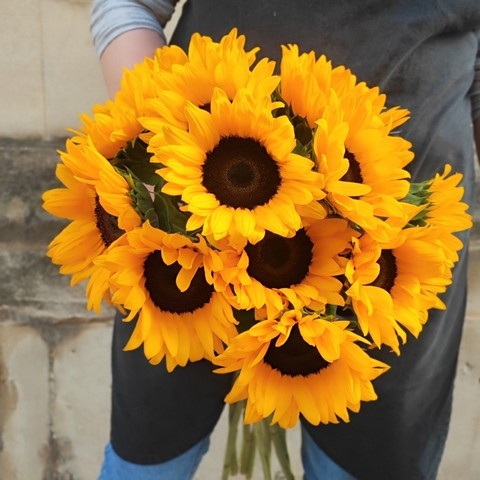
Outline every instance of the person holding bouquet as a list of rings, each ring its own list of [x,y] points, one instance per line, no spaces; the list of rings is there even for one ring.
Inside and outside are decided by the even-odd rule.
[[[191,0],[186,2],[170,43],[187,51],[192,34],[198,33],[219,40],[235,27],[246,39],[248,48],[260,47],[260,54],[281,64],[282,45],[297,44],[300,50],[326,56],[334,66],[344,65],[370,87],[376,85],[387,95],[388,108],[399,105],[411,112],[407,123],[392,114],[402,136],[411,143],[415,159],[407,165],[412,181],[421,182],[431,178],[445,163],[463,174],[464,202],[474,204],[474,133],[480,146],[480,11],[477,0],[450,0],[419,3],[413,0],[389,1],[372,0],[335,2],[302,0],[282,1]],[[458,254],[451,284],[441,299],[447,309],[432,308],[428,322],[401,335],[402,353],[397,356],[398,340],[387,339],[381,348],[369,351],[369,355],[391,368],[374,382],[379,400],[366,404],[346,422],[322,424],[302,417],[302,457],[306,479],[429,480],[436,478],[448,431],[454,381],[465,310],[467,289],[468,232],[459,235],[464,247]],[[232,376],[215,374],[212,363],[203,359],[173,370],[163,361],[151,366],[140,350],[122,351],[132,337],[133,322],[123,323],[120,312],[115,320],[112,353],[112,395],[111,440],[106,449],[100,480],[190,479],[208,447],[208,439],[223,409],[225,397],[231,388]],[[119,88],[124,69],[134,67],[166,43],[163,28],[173,13],[177,1],[157,0],[93,0],[92,34],[102,65],[109,93],[113,98]],[[352,294],[352,301],[362,302],[363,296]]]

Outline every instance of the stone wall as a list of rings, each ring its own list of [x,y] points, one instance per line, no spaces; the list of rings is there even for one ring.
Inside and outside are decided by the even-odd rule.
[[[105,90],[88,32],[89,0],[1,0],[0,39],[3,46],[0,62],[0,161],[2,187],[0,193],[0,480],[92,480],[96,478],[101,461],[103,447],[108,438],[110,376],[109,359],[112,312],[107,309],[100,315],[89,314],[85,308],[83,287],[70,288],[66,277],[62,277],[45,256],[46,244],[64,226],[41,209],[41,193],[57,184],[54,175],[58,149],[63,147],[66,127],[76,127],[78,114],[105,99]],[[441,473],[441,480],[473,480],[480,477],[480,402],[480,360],[478,352],[480,341],[480,301],[477,294],[480,284],[480,235],[475,228],[471,250],[470,299],[457,381],[453,422]],[[196,478],[202,480],[220,478],[225,432],[224,416],[213,436],[211,449],[202,463]],[[295,471],[300,474],[301,468],[298,456],[298,429],[289,436]]]

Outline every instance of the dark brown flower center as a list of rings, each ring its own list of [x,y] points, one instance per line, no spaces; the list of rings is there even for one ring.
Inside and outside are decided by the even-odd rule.
[[[316,348],[306,343],[299,331],[298,325],[294,325],[286,342],[280,347],[275,347],[275,339],[271,342],[263,361],[281,373],[294,377],[299,375],[306,376],[317,373],[330,365],[321,355]]]
[[[99,232],[101,236],[102,240],[106,247],[110,245],[124,233],[118,226],[117,218],[111,215],[104,209],[100,203],[98,195],[95,199],[95,209],[96,225]]]
[[[371,283],[372,286],[376,286],[382,288],[388,292],[390,292],[395,283],[395,279],[397,275],[396,259],[392,251],[387,249],[383,250],[378,260],[378,263],[380,267],[380,271],[378,276],[375,281]]]
[[[257,206],[266,204],[276,193],[281,183],[281,179],[278,166],[261,143],[253,139],[233,136],[222,138],[212,151],[208,152],[203,168],[203,186],[223,204],[235,208],[243,208],[252,209]]]
[[[356,159],[354,155],[350,151],[346,150],[345,153],[345,158],[347,158],[349,162],[349,168],[345,175],[340,179],[341,181],[357,183],[363,183],[363,179],[359,162]]]
[[[181,268],[179,264],[166,265],[163,260],[160,251],[153,251],[146,259],[144,263],[145,286],[153,302],[160,310],[178,314],[192,312],[208,303],[213,293],[213,287],[206,282],[202,269],[198,270],[192,280],[190,286],[185,292],[181,292],[176,285],[176,278]]]
[[[284,288],[301,283],[303,279],[307,276],[313,256],[312,250],[313,244],[304,229],[300,229],[293,238],[286,238],[267,231],[263,240],[254,245],[248,244],[245,249],[249,259],[249,265],[247,269],[249,275],[257,280],[263,285],[268,288]]]

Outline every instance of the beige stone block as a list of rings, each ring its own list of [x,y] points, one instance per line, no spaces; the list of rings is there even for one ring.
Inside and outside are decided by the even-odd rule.
[[[0,451],[0,477],[4,480],[43,480],[46,472],[48,460],[49,424],[48,406],[49,398],[49,376],[48,371],[49,361],[48,348],[39,333],[34,328],[2,324],[0,328],[0,430],[3,447]]]
[[[45,89],[45,113],[46,133],[47,137],[64,136],[68,135],[66,128],[77,128],[80,124],[78,117],[83,112],[90,113],[93,106],[97,103],[103,103],[107,97],[99,62],[93,46],[89,28],[90,8],[90,1],[86,0],[69,1],[65,0],[41,0],[42,8],[42,15],[41,19],[43,50],[43,62]]]
[[[32,136],[42,136],[44,132],[44,95],[42,49],[42,32],[39,20],[41,13],[41,0],[18,0],[14,2],[3,0],[1,4],[0,27],[0,43],[2,47],[2,55],[0,55],[0,113],[0,131],[2,136],[18,137],[23,135]]]
[[[479,296],[480,288],[480,244],[477,248],[471,248],[469,254],[469,272],[468,289],[469,287],[467,306],[467,320],[474,321],[480,323],[480,294]]]
[[[103,451],[109,435],[110,393],[111,380],[110,365],[111,322],[82,325],[62,326],[60,332],[61,339],[54,350],[53,380],[54,384],[53,429],[56,445],[56,473],[59,478],[75,478],[75,480],[91,480],[97,478],[103,456]]]
[[[453,411],[450,430],[439,476],[439,480],[475,480],[480,478],[480,410],[479,406],[480,390],[480,358],[478,347],[480,343],[480,321],[467,321],[465,324],[454,395]]]

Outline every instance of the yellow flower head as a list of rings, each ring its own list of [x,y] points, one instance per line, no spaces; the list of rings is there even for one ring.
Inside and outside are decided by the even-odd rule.
[[[316,122],[324,116],[324,111],[331,99],[332,93],[339,99],[344,110],[358,121],[362,121],[362,112],[356,109],[355,103],[360,96],[368,100],[371,115],[370,119],[364,117],[363,120],[370,120],[374,117],[378,126],[383,125],[389,132],[403,123],[408,119],[408,110],[397,108],[385,109],[386,96],[379,93],[378,87],[370,88],[363,82],[357,82],[356,76],[343,65],[334,67],[324,54],[317,58],[314,51],[300,54],[298,46],[294,45],[282,46],[280,93],[283,100],[290,106],[293,114],[305,118],[311,129],[315,128]]]
[[[442,174],[437,174],[428,184],[427,190],[428,194],[427,207],[425,210],[425,220],[427,224],[441,228],[448,232],[457,232],[471,228],[472,224],[472,218],[467,212],[469,206],[465,203],[461,201],[464,193],[464,189],[460,184],[463,177],[460,173],[451,174],[452,169],[450,165],[446,165]]]
[[[256,55],[259,50],[258,46],[250,51],[245,51],[245,35],[239,35],[235,27],[217,43],[208,38],[194,34],[189,47],[189,61],[186,66],[183,78],[183,86],[182,90],[187,96],[189,101],[199,106],[204,105],[210,100],[213,90],[217,87],[223,90],[231,100],[240,88],[247,88],[256,96],[270,95],[278,84],[280,77],[272,75],[275,65],[273,61],[263,58],[256,62]]]
[[[271,417],[271,424],[278,423],[283,429],[295,426],[301,414],[313,425],[339,422],[339,418],[346,422],[350,421],[348,410],[359,412],[361,401],[371,401],[377,398],[371,382],[388,369],[387,365],[371,358],[357,343],[366,341],[348,330],[349,321],[328,321],[317,316],[303,314],[298,311],[291,310],[285,312],[278,320],[266,320],[259,322],[245,332],[237,336],[223,353],[213,362],[221,367],[216,372],[223,373],[239,371],[238,377],[225,400],[230,403],[246,399],[245,422],[252,423]]]
[[[385,108],[386,96],[380,93],[378,87],[370,88],[363,82],[359,83],[354,75],[342,65],[334,68],[324,55],[317,60],[314,52],[299,54],[297,45],[290,45],[282,49],[281,80],[281,98],[286,102],[294,116],[304,118],[310,129],[314,130],[313,153],[319,172],[325,176],[325,192],[333,211],[352,221],[378,239],[384,241],[394,236],[399,229],[408,222],[410,209],[399,201],[408,193],[409,175],[404,168],[413,158],[409,142],[393,134],[393,130],[408,119],[408,110],[397,108]],[[304,145],[306,149],[310,149],[308,140]]]
[[[346,260],[343,255],[350,245],[350,239],[357,234],[348,226],[348,222],[339,218],[330,218],[316,222],[309,226],[301,229],[292,237],[288,238],[269,233],[258,243],[246,245],[244,252],[238,255],[235,274],[228,277],[238,309],[265,309],[267,318],[275,318],[288,302],[300,310],[305,305],[312,309],[323,311],[327,304],[343,305],[344,301],[341,295],[342,283],[338,277],[344,274]],[[228,269],[225,274],[231,274]],[[218,275],[225,275],[221,271]]]
[[[152,160],[165,166],[157,171],[166,181],[163,192],[172,195],[179,195],[185,203],[185,210],[191,213],[187,226],[188,230],[202,229],[203,234],[217,240],[228,237],[234,247],[241,249],[247,242],[256,243],[262,239],[266,231],[285,236],[293,236],[303,223],[295,206],[308,204],[324,195],[321,189],[323,182],[322,176],[312,170],[313,163],[308,159],[291,152],[296,145],[292,126],[286,116],[274,117],[272,113],[273,105],[268,97],[257,98],[245,89],[239,90],[231,102],[222,90],[216,89],[213,94],[209,112],[190,104],[186,110],[189,127],[187,131],[175,128],[165,129],[166,144],[158,148],[152,147],[154,154]]]
[[[383,344],[390,346],[395,353],[400,354],[399,345],[399,337],[403,342],[407,341],[405,333],[395,319],[394,308],[394,302],[390,293],[390,289],[393,284],[396,273],[394,257],[382,251],[381,246],[370,235],[365,234],[358,239],[352,239],[353,245],[353,251],[346,268],[346,276],[351,284],[350,288],[346,291],[351,307],[355,313],[361,331],[364,336],[369,335],[375,345],[379,347]]]
[[[98,272],[101,267],[95,265],[94,261],[100,255],[126,231],[136,227],[142,222],[132,204],[129,184],[94,147],[91,142],[86,141],[84,145],[77,145],[70,139],[66,144],[67,151],[61,153],[62,162],[57,167],[56,173],[65,188],[57,188],[43,193],[43,208],[52,215],[70,220],[69,224],[50,242],[47,253],[54,264],[61,265],[60,273],[73,276],[70,284],[74,285],[89,278],[87,289],[88,307],[99,311],[102,298],[108,299],[107,271]]]
[[[112,115],[112,111],[114,104],[113,100],[109,100],[103,104],[98,104],[93,107],[92,114],[83,113],[80,118],[82,124],[79,131],[73,130],[72,141],[77,144],[83,144],[87,142],[89,137],[99,152],[108,159],[112,157],[125,145],[123,140],[112,141],[112,133],[115,129],[114,125],[115,121]]]
[[[76,143],[82,143],[86,137],[90,137],[97,150],[104,156],[109,159],[113,158],[128,142],[140,136],[148,140],[148,134],[144,133],[144,127],[141,123],[141,118],[154,112],[149,100],[156,97],[162,86],[159,81],[176,66],[185,62],[186,55],[178,46],[164,46],[156,51],[153,58],[146,58],[131,69],[125,69],[120,86],[113,100],[109,100],[103,104],[95,105],[91,115],[85,113],[81,115],[82,126],[73,138]]]
[[[254,65],[258,48],[249,51],[245,51],[245,37],[234,28],[218,42],[214,42],[210,37],[201,35],[197,33],[192,36],[188,49],[188,54],[182,64],[177,64],[168,72],[163,72],[158,77],[158,87],[155,97],[150,103],[154,111],[146,118],[142,119],[143,126],[156,133],[161,134],[164,123],[186,128],[188,121],[185,115],[185,107],[189,102],[208,111],[214,90],[218,88],[224,91],[229,99],[233,99],[240,88],[245,88],[256,96],[270,96],[281,79],[273,74],[275,63],[264,58]]]
[[[93,259],[103,252],[107,247],[97,224],[98,220],[96,210],[99,204],[94,186],[78,181],[72,172],[63,164],[58,164],[56,170],[56,175],[66,188],[60,188],[49,190],[43,194],[43,208],[51,214],[71,221],[50,243],[48,247],[48,255],[54,264],[61,265],[60,273],[72,275],[71,284],[74,285],[90,276],[94,267]]]
[[[417,337],[428,317],[428,311],[432,308],[446,308],[439,297],[451,282],[453,263],[450,253],[445,247],[436,230],[428,227],[417,227],[404,229],[397,238],[386,244],[379,244],[367,234],[355,242],[352,258],[346,268],[346,277],[352,285],[346,293],[358,318],[360,328],[364,334],[370,334],[376,345],[386,344],[398,353],[398,335],[402,341],[406,340],[403,327]]]
[[[322,117],[330,95],[333,90],[339,95],[345,94],[355,86],[356,78],[349,70],[342,66],[333,68],[332,63],[323,55],[317,59],[314,52],[300,54],[297,45],[282,46],[280,96],[290,107],[294,115],[298,115],[306,119],[309,126],[313,129],[317,120]]]
[[[228,343],[236,333],[235,322],[231,307],[223,296],[215,291],[212,285],[207,281],[207,277],[220,268],[219,259],[200,237],[198,244],[179,234],[169,234],[153,227],[147,221],[140,227],[127,233],[124,240],[110,249],[98,262],[111,271],[112,302],[129,312],[126,321],[131,321],[137,314],[136,325],[126,349],[136,349],[142,344],[146,358],[154,365],[166,358],[167,368],[170,372],[178,365],[185,366],[188,361],[195,361],[204,358],[212,359],[217,352],[223,351],[223,343]]]
[[[351,95],[349,108],[344,107],[348,99],[342,99],[332,94],[321,119],[317,120],[317,128],[314,135],[314,151],[319,170],[325,177],[325,190],[328,202],[336,212],[357,224],[379,241],[385,241],[396,235],[399,229],[408,222],[411,211],[410,207],[400,201],[406,196],[409,190],[409,174],[404,168],[413,158],[410,143],[401,137],[389,134],[391,124],[385,125],[382,115],[374,110],[375,91],[369,90],[362,94],[360,89],[353,89]],[[399,112],[395,111],[389,116],[394,117]]]

